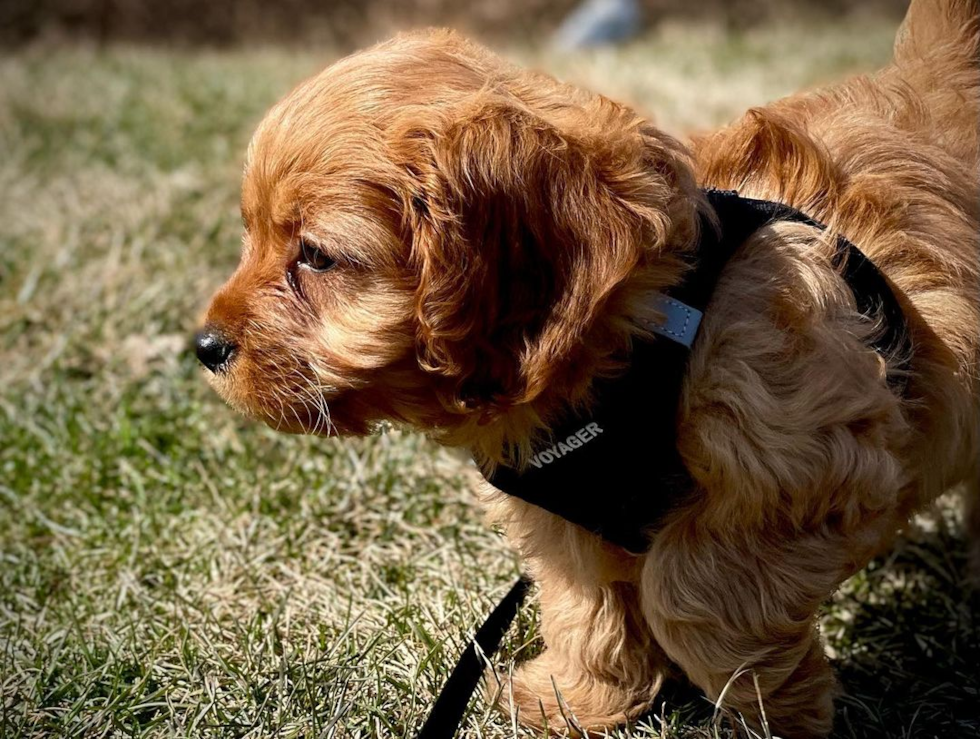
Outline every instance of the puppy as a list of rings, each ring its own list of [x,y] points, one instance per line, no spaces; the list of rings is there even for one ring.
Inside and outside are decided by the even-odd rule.
[[[689,358],[676,416],[676,445],[693,488],[654,532],[644,553],[627,551],[564,519],[512,496],[491,494],[491,504],[539,584],[544,652],[513,675],[513,691],[521,722],[561,729],[572,714],[581,728],[598,729],[624,722],[650,706],[667,671],[677,666],[699,687],[758,727],[760,696],[771,731],[784,737],[825,737],[832,727],[834,680],[817,630],[817,608],[845,580],[885,547],[911,514],[959,482],[978,501],[980,302],[977,4],[966,0],[914,0],[897,38],[894,61],[878,73],[753,110],[725,129],[681,145],[628,107],[506,63],[481,47],[443,30],[408,34],[342,60],[287,95],[262,121],[248,149],[242,198],[245,233],[241,266],[213,298],[197,348],[214,387],[233,406],[286,432],[365,435],[386,421],[417,429],[444,444],[467,448],[485,468],[526,466],[537,443],[569,408],[589,408],[595,382],[625,370],[635,342],[651,340],[649,297],[680,283],[711,207],[699,186],[725,188],[798,208],[856,244],[886,275],[902,305],[912,355],[884,356],[868,347],[873,331],[832,259],[834,239],[806,223],[774,223],[748,236],[721,275]],[[889,382],[901,372],[904,391]]]

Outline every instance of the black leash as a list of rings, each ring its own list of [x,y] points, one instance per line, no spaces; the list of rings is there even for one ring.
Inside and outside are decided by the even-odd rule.
[[[422,739],[452,739],[460,725],[470,699],[484,670],[484,664],[479,651],[489,659],[495,654],[503,637],[516,615],[527,594],[532,581],[523,574],[488,617],[464,651],[445,684],[417,738]]]

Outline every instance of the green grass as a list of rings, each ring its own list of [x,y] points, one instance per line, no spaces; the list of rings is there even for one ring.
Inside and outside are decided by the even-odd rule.
[[[502,538],[482,523],[470,473],[458,455],[402,432],[357,442],[284,437],[233,415],[206,387],[186,342],[208,297],[236,263],[240,231],[237,196],[244,146],[263,111],[295,82],[330,60],[329,54],[275,49],[215,53],[45,47],[0,57],[0,729],[2,737],[336,737],[412,737],[465,641],[520,567]],[[844,684],[839,737],[966,737],[980,734],[980,640],[965,589],[965,555],[957,508],[950,501],[936,518],[899,543],[895,554],[853,579],[827,608],[824,624]],[[566,58],[538,49],[514,49],[516,57],[640,105],[673,130],[717,124],[751,105],[855,69],[870,69],[887,59],[894,28],[869,20],[858,26],[766,29],[734,37],[712,27],[669,26],[625,48]],[[662,710],[622,736],[713,737],[710,706],[689,689],[674,685]],[[534,603],[525,607],[500,657],[504,667],[538,649]],[[467,720],[466,737],[512,737],[511,727],[479,700]]]

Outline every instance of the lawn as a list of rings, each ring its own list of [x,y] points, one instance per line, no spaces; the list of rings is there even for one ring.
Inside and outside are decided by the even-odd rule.
[[[1,737],[413,737],[466,639],[519,572],[518,560],[501,536],[482,523],[472,471],[459,455],[401,431],[363,441],[284,437],[233,414],[208,389],[187,342],[206,300],[237,262],[240,234],[237,198],[244,147],[263,111],[293,84],[332,60],[329,52],[276,48],[212,51],[44,46],[0,55],[0,710]],[[980,619],[968,607],[964,543],[954,497],[899,542],[894,554],[852,579],[825,609],[824,626],[842,681],[838,737],[980,737]],[[511,56],[643,107],[674,132],[717,124],[745,109],[805,86],[884,63],[890,52],[894,23],[869,19],[849,24],[764,28],[736,34],[711,26],[666,25],[626,47],[564,58],[541,49],[511,49]],[[710,704],[680,684],[665,691],[665,705],[619,737],[715,737]],[[533,598],[504,643],[502,669],[539,649]],[[510,725],[478,699],[468,717],[464,737],[514,737]]]

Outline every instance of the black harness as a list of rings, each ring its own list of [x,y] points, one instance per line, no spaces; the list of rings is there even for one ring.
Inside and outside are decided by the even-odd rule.
[[[598,381],[595,387],[595,403],[588,415],[571,414],[551,430],[550,439],[538,450],[524,471],[500,466],[485,479],[496,488],[563,517],[632,552],[641,553],[649,547],[649,536],[669,512],[688,500],[695,486],[678,453],[676,442],[677,411],[690,348],[665,334],[634,344],[628,370],[620,378]],[[706,190],[706,195],[720,222],[720,231],[704,216],[695,262],[682,284],[670,291],[668,298],[697,312],[705,312],[725,264],[752,233],[775,221],[789,221],[826,229],[823,225],[787,205],[741,197],[734,191]],[[838,236],[834,263],[853,292],[859,311],[883,325],[871,345],[884,356],[909,359],[910,343],[903,312],[889,283],[871,261],[849,240]]]
[[[720,224],[720,233],[706,217],[702,223],[696,261],[683,282],[664,298],[680,310],[681,322],[647,342],[634,345],[628,370],[621,377],[597,382],[594,408],[587,414],[571,414],[552,430],[549,442],[538,449],[533,461],[523,472],[502,466],[486,478],[493,486],[573,522],[630,551],[640,553],[649,549],[649,539],[667,514],[691,498],[695,486],[676,448],[676,417],[689,354],[690,341],[696,334],[696,323],[689,333],[685,316],[704,313],[726,262],[751,234],[774,221],[788,221],[826,228],[797,210],[778,203],[744,198],[733,191],[705,190]],[[881,327],[869,345],[897,365],[888,378],[895,391],[901,393],[912,352],[911,339],[901,306],[887,279],[859,249],[843,237],[838,237],[833,261],[852,290],[858,310]],[[417,739],[447,739],[454,736],[484,668],[484,658],[492,657],[526,595],[531,581],[523,575],[504,597],[464,651],[433,708]],[[637,463],[642,464],[642,475],[634,474]]]

